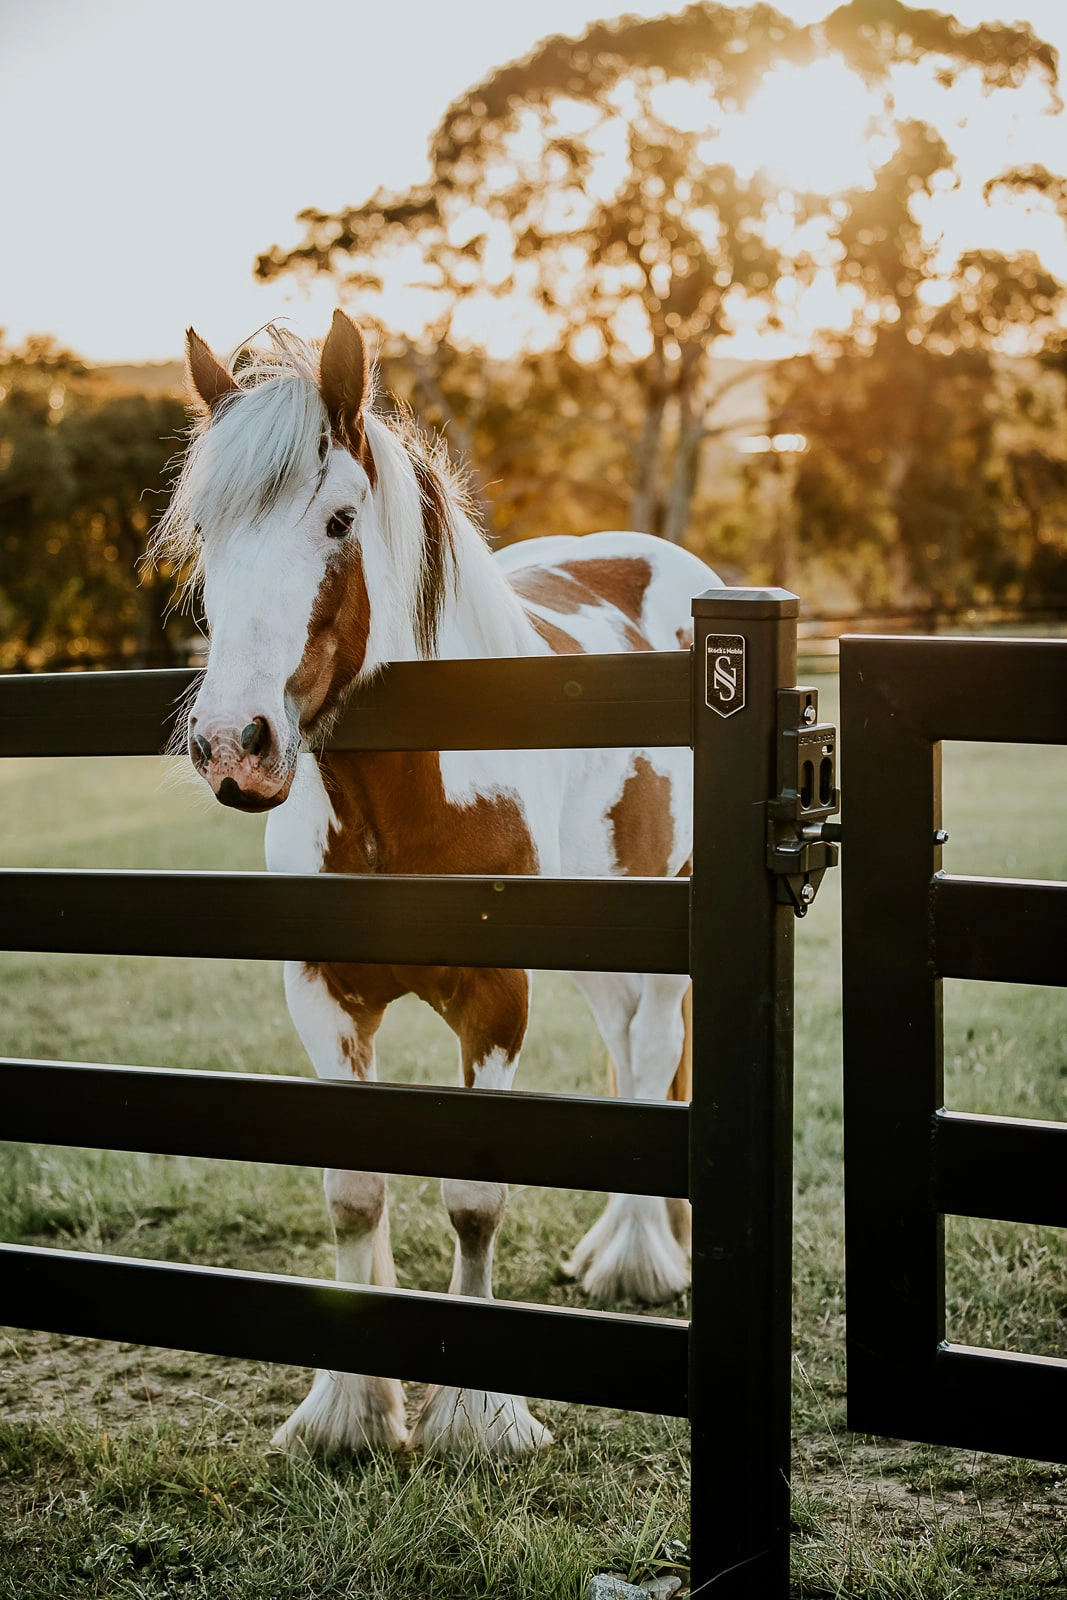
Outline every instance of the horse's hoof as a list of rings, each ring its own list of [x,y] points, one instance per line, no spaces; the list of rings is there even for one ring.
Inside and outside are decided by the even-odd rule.
[[[576,1247],[570,1259],[562,1265],[565,1275],[579,1279],[586,1292],[600,1301],[629,1300],[658,1305],[674,1299],[690,1285],[690,1271],[686,1253],[672,1230],[666,1202],[652,1197],[613,1195],[603,1214]]]
[[[429,1453],[486,1454],[505,1457],[529,1454],[552,1443],[551,1432],[532,1415],[521,1398],[492,1392],[432,1386],[429,1390],[412,1434],[412,1447],[422,1447]]]
[[[400,1451],[409,1447],[403,1388],[396,1380],[319,1371],[307,1397],[272,1437],[271,1447],[294,1457],[311,1456],[329,1459],[381,1450]]]

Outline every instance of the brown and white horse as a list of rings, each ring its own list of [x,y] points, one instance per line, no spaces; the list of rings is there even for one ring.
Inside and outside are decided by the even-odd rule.
[[[321,350],[272,328],[272,347],[231,375],[192,330],[188,336],[189,376],[203,410],[156,538],[156,549],[195,564],[211,634],[208,665],[187,722],[191,761],[221,803],[249,811],[267,811],[267,868],[280,872],[677,875],[687,871],[691,848],[691,762],[688,750],[426,753],[326,753],[323,738],[351,687],[393,660],[679,648],[688,644],[690,596],[720,582],[706,566],[679,548],[633,532],[528,541],[492,557],[441,454],[409,427],[375,415],[368,404],[368,368],[361,332],[339,311]],[[527,1024],[531,976],[524,971],[291,962],[284,973],[289,1011],[318,1075],[359,1083],[375,1078],[375,1035],[390,1001],[414,991],[443,1017],[458,1037],[464,1086],[510,1088]],[[684,976],[576,973],[616,1067],[619,1094],[664,1099],[684,1049]],[[596,1298],[668,1299],[689,1281],[685,1250],[663,1199],[615,1195],[567,1264]],[[402,1386],[394,1379],[320,1371],[307,1398],[274,1437],[280,1447],[330,1453],[409,1443]],[[518,1454],[551,1441],[519,1397],[437,1387],[430,1391],[410,1443]],[[324,1179],[340,1281],[394,1285],[384,1174],[328,1169]],[[501,1184],[445,1180],[441,1190],[457,1236],[451,1292],[490,1297],[493,1247],[507,1198]]]

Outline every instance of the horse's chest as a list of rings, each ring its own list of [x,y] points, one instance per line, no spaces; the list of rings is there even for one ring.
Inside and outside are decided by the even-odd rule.
[[[528,793],[529,783],[503,785],[500,772],[484,770],[482,758],[415,754],[408,756],[358,756],[301,757],[298,775],[287,803],[269,816],[266,840],[267,867],[270,871],[421,874],[464,873],[529,874],[553,869],[553,852],[545,847],[548,796]],[[508,777],[524,765],[521,757],[508,756]]]
[[[265,857],[268,870],[274,872],[312,874],[321,871],[330,831],[336,826],[337,819],[322,780],[316,759],[309,754],[298,757],[297,773],[289,797],[283,805],[268,815],[265,836]]]

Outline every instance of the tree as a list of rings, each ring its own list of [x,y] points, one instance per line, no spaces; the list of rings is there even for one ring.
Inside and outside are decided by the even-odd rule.
[[[783,276],[804,278],[819,263],[783,242],[783,211],[798,219],[823,213],[842,281],[858,284],[867,303],[895,294],[902,267],[924,274],[923,248],[910,214],[910,198],[889,174],[868,205],[858,193],[843,211],[812,195],[785,195],[760,172],[746,177],[713,154],[718,113],[741,107],[772,66],[810,62],[818,51],[834,50],[881,95],[880,123],[898,138],[898,169],[915,156],[920,185],[945,168],[945,152],[922,126],[896,127],[888,75],[895,65],[933,56],[945,83],[972,67],[987,86],[1014,86],[1035,70],[1054,83],[1056,54],[1025,26],[961,27],[952,17],[886,0],[850,0],[819,26],[800,28],[763,3],[736,9],[706,0],[670,17],[593,24],[579,39],[553,38],[462,96],[448,109],[431,143],[431,182],[404,195],[383,195],[336,213],[303,212],[304,238],[292,249],[271,248],[256,263],[261,278],[292,271],[333,272],[347,293],[369,301],[388,274],[399,272],[423,286],[432,313],[425,339],[413,339],[413,359],[438,386],[456,348],[478,352],[496,306],[525,310],[527,347],[549,349],[593,368],[627,439],[632,523],[678,540],[684,536],[704,444],[737,419],[724,419],[713,361],[746,304],[770,328],[783,317],[774,290]],[[672,115],[672,93],[702,88],[711,123],[702,131]],[[904,209],[896,218],[871,214],[889,197]],[[453,441],[470,450],[473,438],[452,427]]]
[[[139,564],[155,509],[151,496],[164,492],[168,464],[185,424],[184,406],[177,399],[112,393],[106,381],[49,339],[30,339],[21,348],[0,347],[0,666],[27,668],[116,655],[157,665],[170,659],[172,634],[164,630],[165,589],[154,572],[139,581]]]
[[[1046,516],[1058,472],[1036,472],[1034,454],[1062,456],[1063,393],[1056,405],[1046,383],[1040,408],[1029,401],[1033,366],[1063,371],[1065,288],[1032,254],[969,250],[946,270],[922,229],[915,196],[932,196],[952,179],[953,156],[929,125],[903,124],[897,155],[880,169],[871,189],[842,196],[836,237],[842,250],[842,275],[863,290],[857,317],[845,334],[819,341],[814,352],[789,364],[776,382],[774,429],[804,434],[809,448],[795,468],[794,501],[798,553],[836,557],[863,603],[874,606],[901,599],[943,607],[1000,599],[1021,600],[1054,580],[1059,521]],[[1014,173],[987,183],[987,195],[1000,184],[1055,191],[1057,180]],[[1042,502],[1027,521],[1015,514],[1022,494]],[[1010,442],[1027,411],[1026,443],[1018,451]],[[789,582],[789,565],[779,565],[775,577]],[[1062,565],[1058,593],[1067,597]]]
[[[702,60],[724,100],[738,101],[778,59],[808,59],[809,37],[766,5],[738,15],[722,6],[705,4],[672,19],[591,29],[580,41],[552,40],[525,63],[505,69],[449,110],[434,141],[432,185],[405,196],[384,196],[334,215],[305,211],[306,240],[291,251],[270,250],[256,265],[262,278],[293,270],[334,271],[349,257],[346,287],[368,293],[413,246],[436,314],[425,341],[414,341],[414,360],[437,379],[455,347],[476,343],[474,316],[491,314],[491,301],[524,311],[531,343],[596,372],[601,389],[607,364],[617,426],[627,433],[632,523],[680,541],[694,487],[700,446],[717,428],[717,393],[709,388],[708,356],[733,325],[728,294],[766,298],[784,258],[766,237],[773,188],[760,174],[744,180],[726,163],[707,164],[695,133],[684,134],[658,107],[667,69],[690,72]],[[623,175],[604,182],[613,158]]]

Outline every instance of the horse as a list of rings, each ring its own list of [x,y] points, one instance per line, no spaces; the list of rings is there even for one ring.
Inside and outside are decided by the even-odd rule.
[[[328,751],[324,740],[351,690],[393,661],[676,649],[691,645],[690,598],[721,580],[684,549],[632,531],[533,539],[492,554],[445,449],[406,418],[376,412],[365,342],[357,325],[338,309],[322,346],[269,326],[270,349],[246,352],[231,371],[190,328],[186,349],[196,420],[152,548],[191,570],[210,634],[206,668],[186,721],[190,762],[222,805],[266,813],[265,854],[270,871],[411,874],[684,875],[691,860],[691,752],[679,749],[385,753]],[[375,1080],[375,1034],[391,1001],[413,992],[442,1016],[458,1038],[462,1086],[502,1090],[512,1086],[527,1025],[531,974],[516,970],[287,962],[284,977],[289,1012],[317,1075],[358,1085]],[[552,1442],[522,1397],[434,1385],[409,1433],[402,1386],[396,1378],[319,1371],[309,1393],[272,1439],[280,1450],[334,1456],[382,1447],[520,1455]],[[663,1302],[689,1282],[684,1217],[661,1198],[616,1194],[564,1266],[596,1299]],[[576,972],[615,1067],[619,1095],[665,1099],[684,1052],[686,976]],[[327,1169],[323,1178],[340,1282],[395,1286],[384,1173]],[[456,1237],[450,1293],[491,1297],[494,1242],[505,1210],[506,1185],[448,1179],[441,1191]]]

